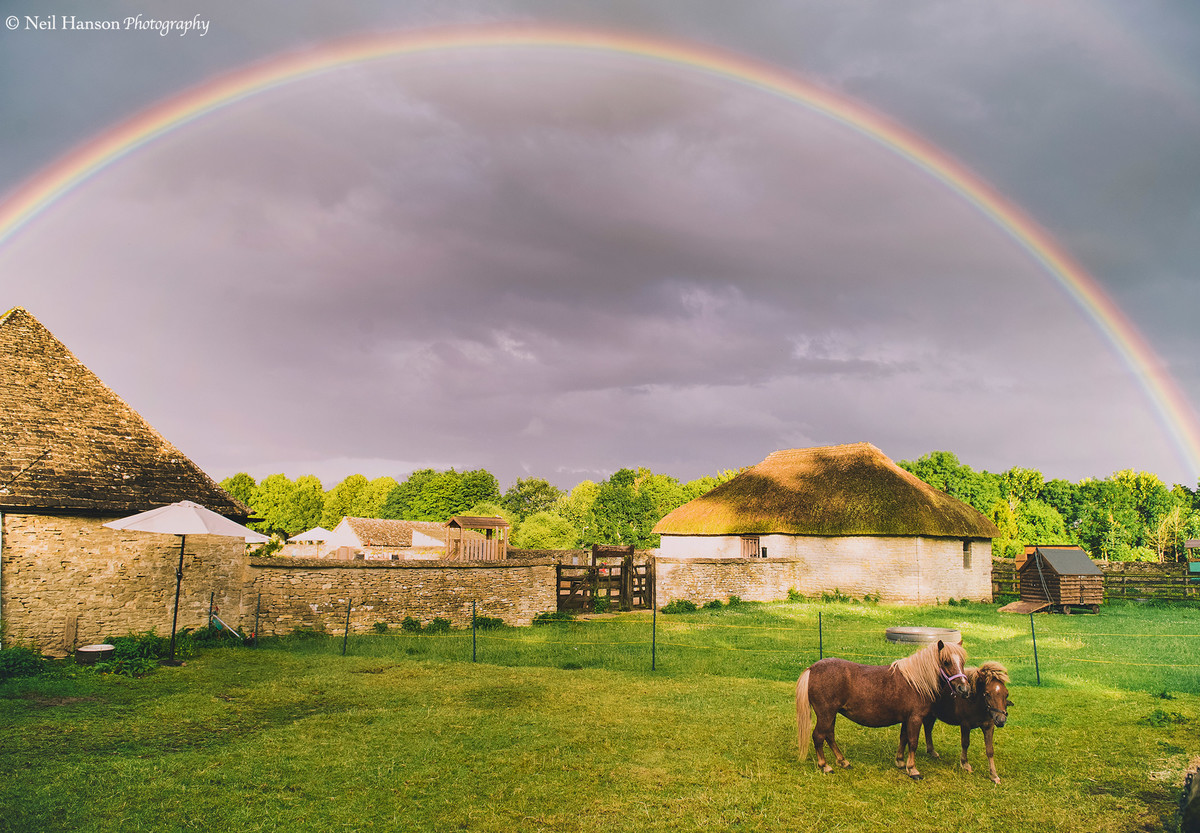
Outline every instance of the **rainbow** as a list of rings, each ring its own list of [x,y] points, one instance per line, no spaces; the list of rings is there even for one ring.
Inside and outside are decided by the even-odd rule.
[[[630,57],[702,73],[769,94],[822,115],[886,148],[943,184],[1000,229],[1051,276],[1111,344],[1147,394],[1160,421],[1192,473],[1200,472],[1200,431],[1194,411],[1148,343],[1097,282],[1046,231],[991,186],[936,147],[858,103],[767,64],[705,46],[627,34],[536,25],[455,26],[358,36],[271,58],[210,81],[175,96],[110,129],[54,162],[0,202],[0,247],[56,201],[100,171],[160,137],[220,109],[272,89],[339,68],[394,57],[449,50],[513,48],[571,50]]]

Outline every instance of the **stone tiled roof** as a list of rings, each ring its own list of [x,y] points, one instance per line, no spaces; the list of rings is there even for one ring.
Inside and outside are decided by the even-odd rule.
[[[388,546],[403,547],[412,546],[414,528],[443,542],[446,538],[443,525],[430,522],[368,518],[346,517],[345,521],[357,537],[363,546]]]
[[[233,519],[244,520],[251,510],[228,494],[101,381],[28,312],[18,306],[0,317],[0,510],[37,509],[103,515],[132,513],[187,499]]]

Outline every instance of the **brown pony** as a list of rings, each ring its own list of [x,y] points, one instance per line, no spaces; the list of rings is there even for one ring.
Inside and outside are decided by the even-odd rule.
[[[941,693],[934,703],[932,711],[924,720],[927,753],[934,758],[939,757],[933,748],[931,732],[936,719],[960,727],[961,751],[960,765],[968,772],[973,772],[967,758],[971,729],[982,728],[991,781],[1000,784],[994,761],[993,736],[994,728],[1004,726],[1007,719],[1007,709],[1010,704],[1007,686],[1009,678],[1004,666],[996,662],[986,662],[977,668],[966,668],[965,673],[970,692],[968,697],[953,696],[948,692]],[[897,766],[901,766],[907,739],[902,731],[896,758]]]
[[[823,747],[827,741],[841,767],[849,766],[834,738],[834,725],[838,713],[863,726],[881,727],[899,724],[910,742],[906,773],[915,780],[922,777],[916,768],[914,752],[923,720],[930,714],[943,680],[963,696],[968,694],[963,669],[966,654],[962,646],[939,641],[887,666],[864,665],[836,658],[822,659],[808,668],[798,679],[796,693],[799,749],[801,760],[807,757],[807,736],[812,725],[810,709],[816,714],[816,724],[811,733],[819,767],[827,773],[833,771],[825,759]]]

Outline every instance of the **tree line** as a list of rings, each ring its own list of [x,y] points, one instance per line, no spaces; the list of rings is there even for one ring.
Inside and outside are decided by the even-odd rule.
[[[1000,530],[1000,537],[993,540],[993,554],[1012,558],[1026,545],[1079,545],[1094,558],[1118,561],[1186,561],[1186,540],[1200,538],[1200,492],[1181,485],[1168,486],[1155,474],[1122,469],[1103,479],[1086,478],[1076,483],[1061,479],[1047,479],[1036,469],[1016,467],[999,474],[973,470],[948,451],[936,451],[913,461],[902,461],[897,464],[929,484],[969,504],[990,518]]]
[[[443,522],[456,515],[499,516],[511,525],[510,544],[520,549],[583,549],[595,543],[632,545],[643,550],[660,545],[651,529],[664,515],[738,474],[735,469],[685,482],[643,467],[621,469],[602,481],[584,480],[566,492],[540,477],[519,478],[502,493],[497,478],[484,468],[466,471],[422,469],[399,481],[392,477],[369,478],[354,473],[326,491],[317,477],[308,474],[294,480],[276,473],[258,482],[244,472],[226,479],[220,484],[263,520],[250,525],[262,532],[285,538],[318,526],[332,530],[345,516]],[[1036,469],[1016,467],[999,474],[974,470],[948,451],[934,451],[914,461],[900,461],[898,465],[924,481],[977,509],[996,523],[1001,535],[993,541],[993,554],[1012,558],[1027,544],[1081,546],[1095,558],[1130,561],[1184,561],[1186,540],[1200,537],[1200,491],[1177,485],[1168,488],[1155,474],[1123,470],[1101,480],[1088,478],[1078,482],[1046,478]]]
[[[402,482],[387,476],[371,480],[360,474],[350,475],[326,492],[317,478],[309,474],[292,480],[283,474],[273,474],[258,482],[244,471],[222,481],[220,486],[252,509],[259,521],[249,525],[262,533],[286,538],[318,526],[332,530],[345,516],[443,522],[457,515],[502,517],[511,525],[509,543],[516,548],[539,549],[587,548],[596,543],[632,545],[640,549],[657,548],[660,539],[650,531],[665,514],[737,475],[731,470],[685,482],[644,468],[622,468],[603,481],[584,480],[566,492],[540,477],[519,478],[502,494],[497,478],[485,469],[465,471],[416,470]]]

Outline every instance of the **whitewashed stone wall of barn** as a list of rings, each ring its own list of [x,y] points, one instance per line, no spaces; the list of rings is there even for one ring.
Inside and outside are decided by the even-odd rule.
[[[991,601],[991,542],[984,539],[966,539],[969,557],[964,560],[964,539],[950,538],[871,536],[824,537],[820,536],[760,535],[760,546],[767,549],[768,559],[741,559],[741,536],[662,536],[661,557],[681,561],[730,560],[730,585],[745,583],[743,566],[732,570],[732,562],[752,568],[755,563],[762,565],[763,593],[775,592],[770,598],[785,598],[789,586],[806,595],[837,591],[849,596],[878,595],[882,601],[895,603],[930,604],[952,598]],[[777,569],[766,566],[779,558],[795,563],[795,582],[780,588]],[[714,599],[733,593],[747,599],[757,598],[732,591],[721,594],[719,587],[707,578]],[[680,586],[686,585],[678,566],[670,569]],[[713,565],[695,566],[698,573],[713,574]],[[660,584],[660,604],[664,587]]]
[[[59,656],[78,646],[97,643],[106,638],[154,629],[162,636],[170,635],[179,552],[178,536],[114,531],[101,525],[114,519],[11,514],[0,516],[0,620],[5,646],[21,645]],[[177,627],[199,627],[206,624],[211,593],[223,613],[239,615],[247,560],[245,544],[242,540],[217,536],[187,536]]]

